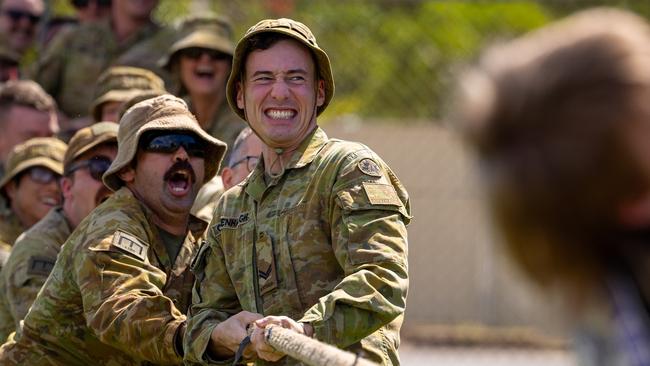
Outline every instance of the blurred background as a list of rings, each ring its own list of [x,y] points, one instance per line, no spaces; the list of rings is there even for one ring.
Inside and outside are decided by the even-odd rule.
[[[472,167],[472,161],[444,117],[457,71],[472,61],[484,46],[524,33],[579,9],[601,5],[623,7],[647,17],[650,13],[650,0],[615,1],[561,0],[535,1],[326,0],[161,0],[156,16],[161,23],[173,24],[186,15],[210,10],[231,18],[237,40],[246,29],[261,19],[271,17],[290,17],[308,24],[332,60],[336,86],[335,99],[319,121],[330,136],[363,142],[381,155],[396,172],[409,191],[415,218],[409,228],[409,259],[411,284],[402,336],[401,356],[404,365],[574,365],[566,324],[556,300],[529,284],[503,253],[482,206],[477,174]],[[51,0],[48,11],[50,16],[71,14],[70,1]]]

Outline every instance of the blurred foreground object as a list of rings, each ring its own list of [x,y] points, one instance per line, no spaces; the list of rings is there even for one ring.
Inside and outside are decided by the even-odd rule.
[[[559,288],[576,319],[576,346],[584,365],[641,365],[650,363],[647,308],[650,297],[648,276],[650,225],[650,115],[650,29],[642,18],[627,12],[604,8],[584,11],[511,42],[488,49],[475,68],[464,75],[454,119],[460,122],[465,136],[476,152],[485,177],[485,184],[491,212],[510,253],[532,279],[550,290]]]

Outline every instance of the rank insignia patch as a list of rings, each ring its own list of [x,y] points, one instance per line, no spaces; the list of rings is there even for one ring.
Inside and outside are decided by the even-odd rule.
[[[358,163],[358,167],[361,172],[368,175],[377,177],[381,177],[382,175],[381,171],[377,163],[372,160],[373,159],[368,158],[364,158]]]
[[[33,256],[29,258],[28,271],[29,274],[48,277],[53,268],[55,263],[52,259],[45,257],[37,256]]]
[[[129,234],[119,231],[117,231],[114,235],[112,243],[112,246],[120,249],[128,253],[133,255],[144,262],[147,256],[148,245],[144,244],[137,238]]]

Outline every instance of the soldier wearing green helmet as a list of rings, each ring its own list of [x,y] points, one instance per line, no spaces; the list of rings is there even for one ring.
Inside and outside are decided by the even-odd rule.
[[[241,130],[245,127],[245,123],[228,107],[225,94],[227,79],[230,71],[234,49],[232,38],[232,27],[227,19],[211,14],[191,16],[181,22],[179,26],[180,37],[169,49],[167,54],[159,63],[172,74],[175,82],[174,93],[186,100],[190,109],[195,115],[201,127],[211,135],[227,143],[230,148]]]
[[[83,365],[182,364],[182,343],[194,276],[190,271],[190,261],[198,250],[198,244],[208,224],[188,214],[199,188],[216,174],[226,148],[225,144],[203,132],[183,101],[168,94],[135,103],[122,117],[117,135],[118,149],[115,159],[103,176],[104,185],[116,192],[80,223],[63,246],[50,275],[25,318],[22,329],[11,342],[5,343],[0,350],[0,363],[21,365],[28,364]]]
[[[248,328],[252,328],[251,343],[243,352],[244,358],[260,364],[278,361],[284,356],[265,343],[262,332],[267,325],[275,324],[354,352],[382,365],[399,365],[397,350],[408,285],[406,226],[411,220],[408,194],[394,173],[379,156],[362,144],[331,139],[317,126],[317,117],[326,109],[335,91],[329,57],[318,45],[310,29],[303,24],[290,19],[268,19],[260,22],[248,30],[235,49],[232,70],[227,87],[228,102],[235,112],[244,119],[264,143],[261,160],[246,180],[225,192],[217,205],[207,238],[192,266],[197,277],[184,345],[186,362],[206,364],[232,362]],[[242,311],[260,318],[249,323],[243,320]],[[298,362],[286,358],[281,364],[292,365]]]

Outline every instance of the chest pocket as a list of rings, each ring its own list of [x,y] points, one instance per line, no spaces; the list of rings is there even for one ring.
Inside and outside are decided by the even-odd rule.
[[[163,293],[171,299],[176,307],[184,314],[187,314],[191,301],[191,291],[195,277],[189,266],[184,271],[177,275],[172,272],[168,275],[167,281],[163,289]]]

